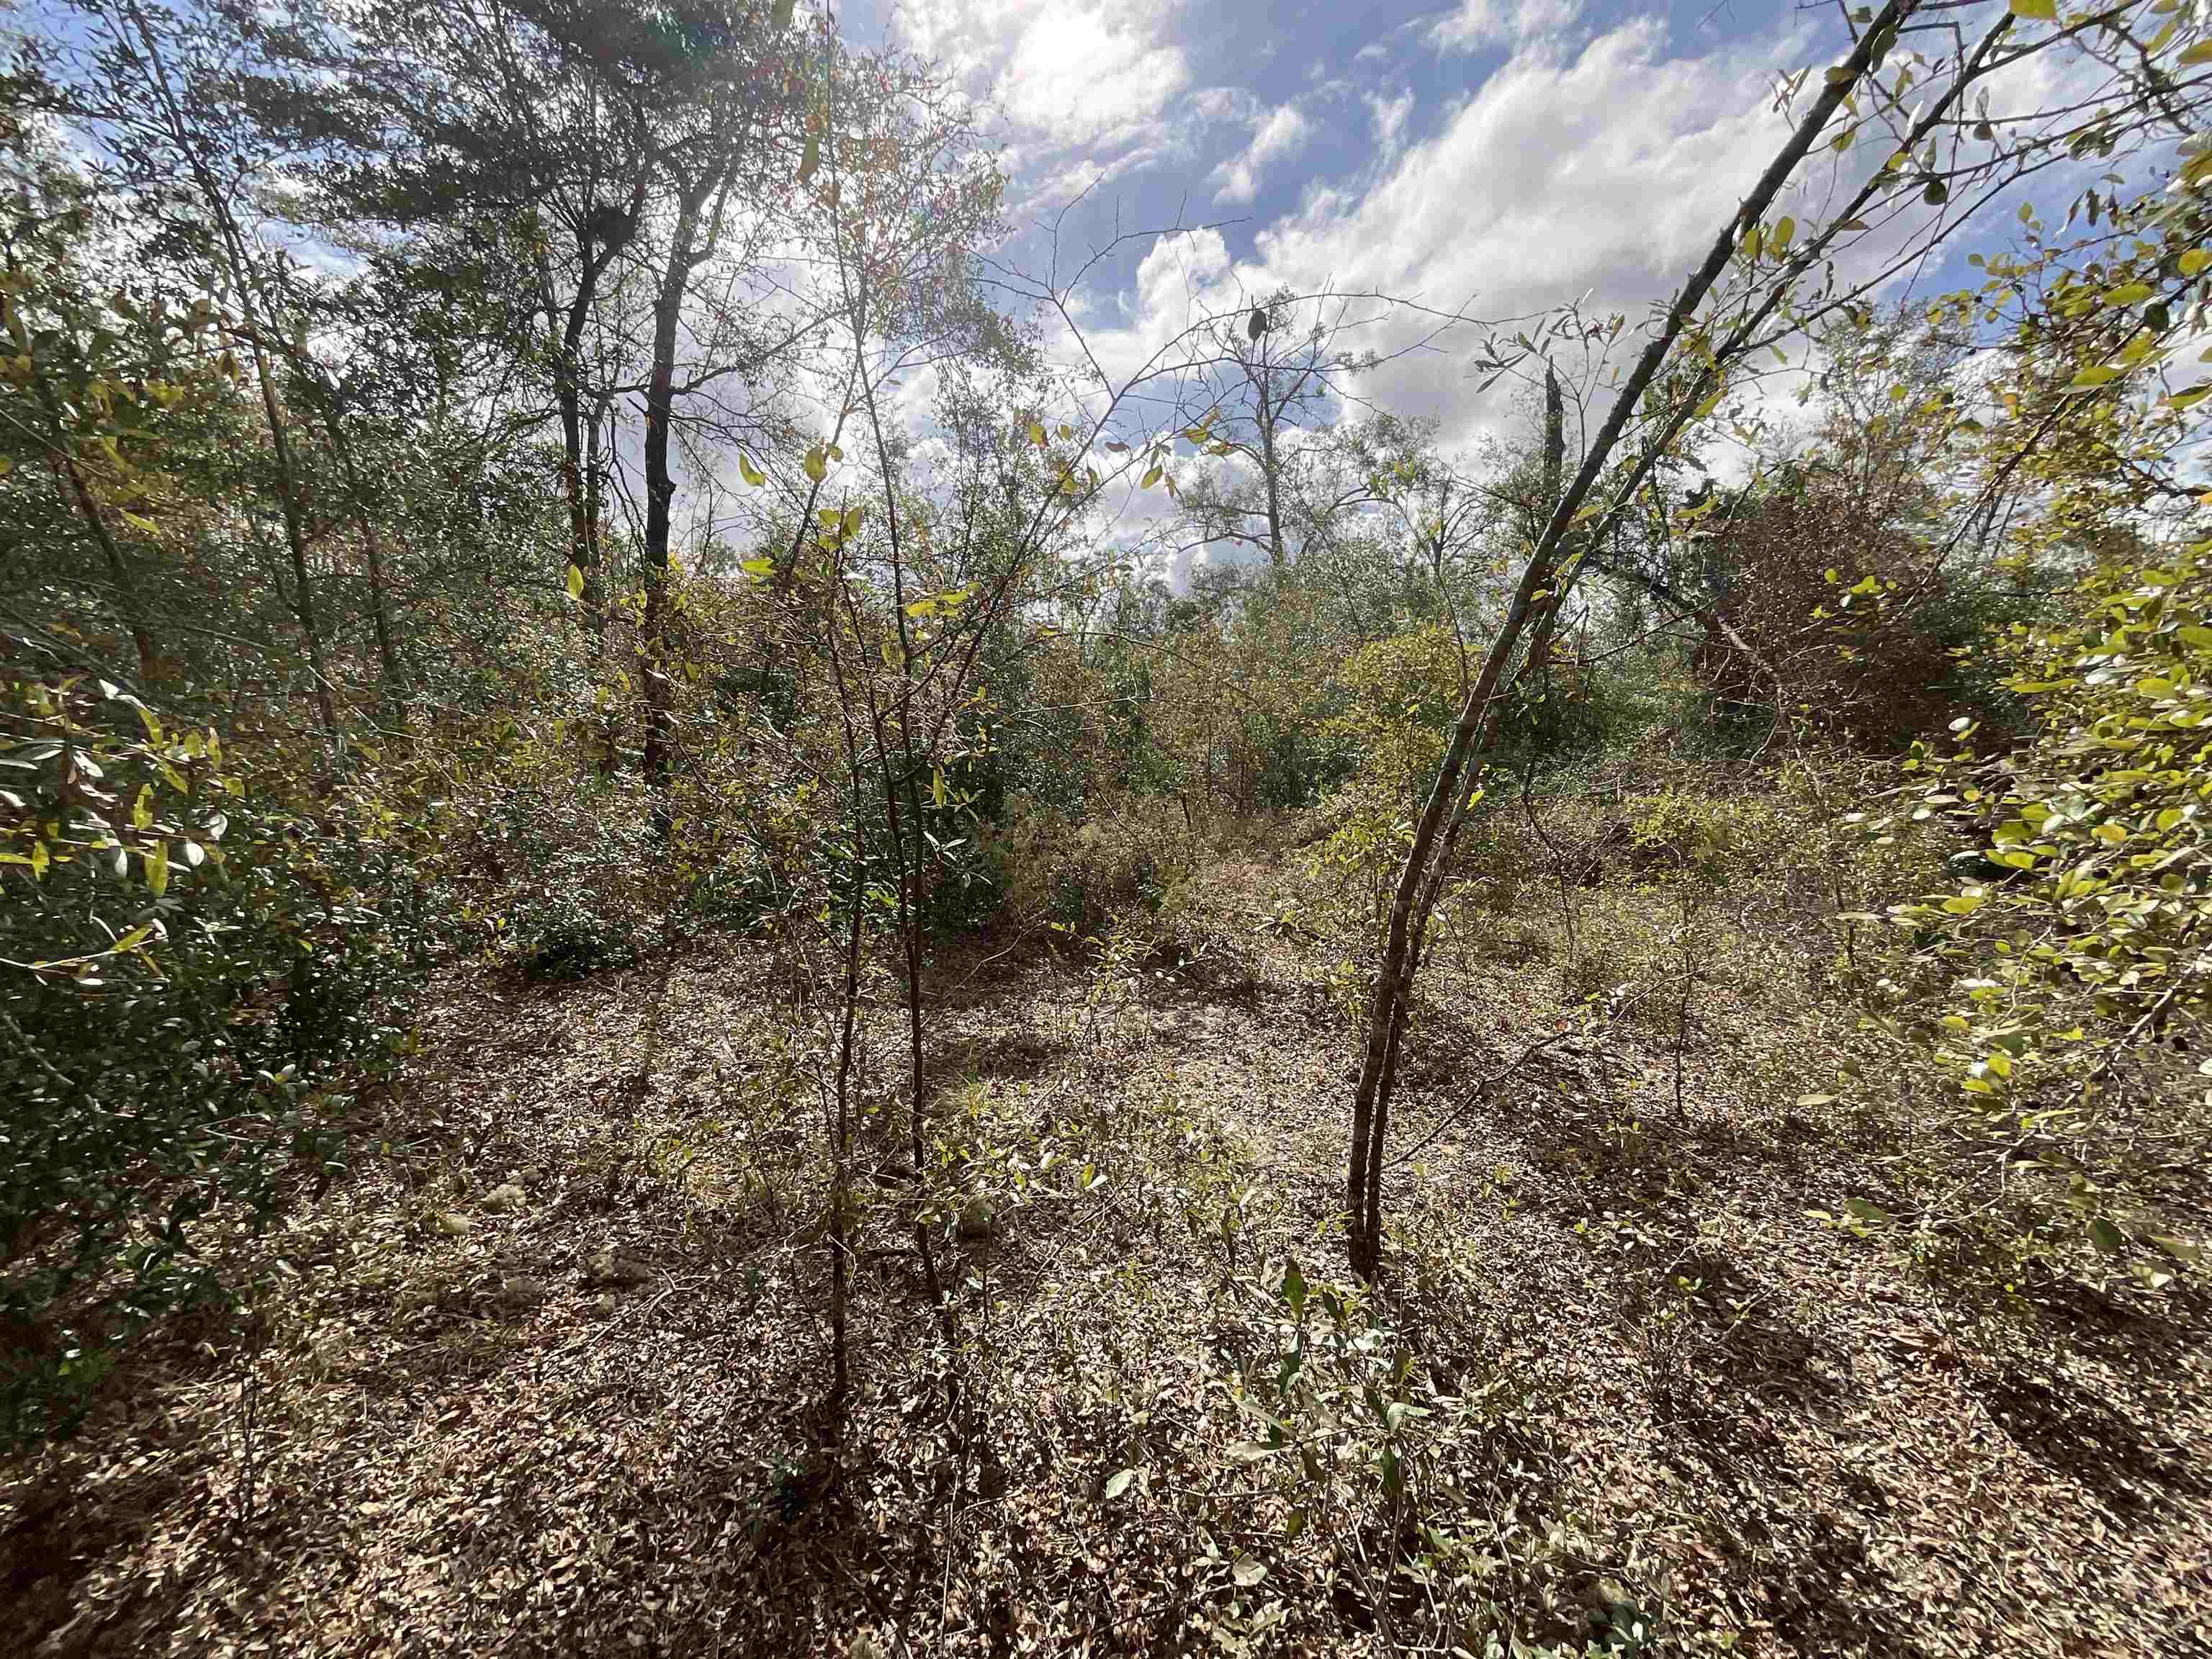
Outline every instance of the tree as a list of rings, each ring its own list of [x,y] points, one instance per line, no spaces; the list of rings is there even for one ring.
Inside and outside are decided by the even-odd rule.
[[[586,41],[562,33],[577,21],[556,9],[490,0],[452,6],[408,0],[328,1],[244,21],[268,62],[251,86],[259,118],[307,153],[316,194],[308,211],[321,228],[373,246],[391,230],[411,236],[410,258],[447,266],[482,294],[527,295],[528,314],[507,319],[513,349],[548,374],[561,437],[561,478],[569,517],[570,561],[582,574],[584,615],[597,645],[602,640],[611,596],[600,546],[601,468],[594,465],[601,415],[611,393],[589,353],[587,335],[622,260],[645,227],[653,173],[644,105],[610,76]],[[530,283],[518,290],[504,279],[504,260],[529,271]],[[390,53],[384,42],[407,40],[406,54]]]
[[[1379,1270],[1382,1246],[1381,1185],[1393,1081],[1426,927],[1470,800],[1462,785],[1470,759],[1487,747],[1496,726],[1498,695],[1541,593],[1564,592],[1570,577],[1553,568],[1566,535],[1587,519],[1586,543],[1601,546],[1687,431],[1717,409],[1731,375],[1754,353],[1860,301],[1881,274],[1847,283],[1824,261],[1844,248],[1863,247],[1878,274],[1901,267],[1955,232],[1961,219],[1945,210],[1911,222],[1915,204],[1943,210],[1955,196],[1983,201],[2068,146],[2103,154],[2191,128],[2167,91],[2172,79],[2153,52],[2179,54],[2178,25],[2170,21],[2154,43],[2135,41],[2116,9],[2014,46],[2013,14],[2000,15],[1971,46],[1953,21],[1923,21],[1911,0],[1894,0],[1855,30],[1850,52],[1822,76],[1819,94],[1676,297],[1663,309],[1534,547],[1455,726],[1402,864],[1378,958],[1355,1093],[1346,1196],[1352,1264],[1365,1277]],[[1969,156],[1960,112],[1968,94],[1995,73],[2082,34],[2099,31],[2117,48],[2100,100],[2021,123],[2022,137],[1974,137],[1990,151]],[[1893,157],[1845,196],[1841,210],[1802,239],[1793,217],[1765,222],[1784,188],[1819,143],[1841,155],[1869,126],[1888,135]],[[1950,52],[1908,52],[1920,95],[1907,107],[1901,92],[1868,77],[1907,37],[1932,31],[1954,44]],[[1878,252],[1863,214],[1879,209],[1902,228]],[[1615,455],[1633,425],[1639,437],[1625,463]],[[1732,261],[1741,261],[1739,280],[1723,284]],[[1593,493],[1609,468],[1617,468],[1603,495]]]

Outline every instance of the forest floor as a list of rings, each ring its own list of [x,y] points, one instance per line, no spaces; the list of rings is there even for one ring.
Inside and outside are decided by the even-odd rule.
[[[1297,929],[1264,928],[1285,878],[1261,864],[1212,869],[1180,951],[1114,972],[1071,955],[969,944],[933,959],[927,1047],[939,1142],[964,1151],[917,1185],[900,1165],[902,1008],[870,1006],[850,1403],[842,1457],[821,1455],[829,1347],[819,1183],[824,1121],[803,1032],[759,948],[718,939],[557,988],[469,970],[434,987],[410,1081],[356,1114],[349,1173],[248,1249],[263,1287],[246,1317],[212,1314],[136,1362],[76,1438],[0,1475],[8,1650],[46,1655],[1470,1652],[1509,1641],[1600,1651],[1819,1655],[2212,1653],[2212,1300],[2188,1275],[2154,1294],[2115,1274],[1989,1290],[1913,1255],[1908,1230],[1823,1223],[1852,1196],[1902,1212],[1898,1137],[1785,1081],[1820,1071],[1802,1007],[1717,971],[1683,1055],[1653,1020],[1577,1024],[1552,967],[1491,947],[1439,951],[1406,1066],[1395,1147],[1433,1140],[1390,1177],[1394,1252],[1384,1292],[1346,1307],[1337,1212],[1347,1128],[1352,1024],[1329,992],[1334,956]],[[957,1346],[923,1292],[909,1226],[922,1191],[970,1224],[934,1227]],[[1557,1039],[1493,1088],[1468,1093],[1547,1034]]]

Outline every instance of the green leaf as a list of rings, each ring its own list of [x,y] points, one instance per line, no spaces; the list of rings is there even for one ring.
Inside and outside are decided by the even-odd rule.
[[[2124,1251],[2126,1242],[2124,1235],[2110,1219],[2101,1217],[2091,1221],[2087,1231],[2089,1237],[2100,1250],[2107,1255],[2117,1255]]]
[[[2009,9],[2013,16],[2024,20],[2055,22],[2057,19],[2056,0],[2010,0]]]
[[[170,870],[168,852],[166,842],[157,841],[151,850],[143,854],[148,883],[151,890],[157,897],[165,894],[168,884]]]
[[[2152,1235],[2150,1241],[2175,1259],[2192,1267],[2202,1265],[2203,1251],[2201,1243],[2173,1235]]]
[[[1231,1462],[1240,1464],[1249,1464],[1257,1462],[1273,1455],[1279,1448],[1271,1447],[1261,1443],[1248,1440],[1233,1443],[1227,1449],[1226,1455]]]
[[[795,7],[795,0],[775,0],[771,13],[771,25],[774,29],[780,32],[789,27],[793,16]]]
[[[2212,39],[2193,44],[2179,54],[2179,62],[2183,66],[2195,66],[2212,61]]]
[[[1249,1588],[1257,1583],[1266,1576],[1267,1570],[1266,1565],[1246,1554],[1240,1554],[1236,1558],[1232,1569],[1232,1578],[1239,1587]]]
[[[773,574],[775,568],[773,559],[763,556],[744,561],[739,567],[744,574],[757,577],[766,577]]]
[[[827,462],[823,447],[817,445],[809,449],[803,461],[804,469],[810,479],[817,483],[822,482],[826,477]]]
[[[1844,1208],[1850,1216],[1861,1221],[1876,1224],[1887,1224],[1893,1219],[1887,1212],[1867,1200],[1853,1197],[1844,1200]]]
[[[1138,1478],[1138,1470],[1125,1468],[1112,1475],[1104,1485],[1104,1498],[1109,1501],[1118,1498],[1129,1489]]]
[[[580,566],[572,562],[567,566],[566,588],[571,599],[580,599],[583,597],[585,587],[584,574]]]
[[[745,452],[740,448],[738,454],[738,461],[741,476],[748,486],[759,487],[766,483],[765,475],[759,471]]]
[[[2194,278],[2212,265],[2212,249],[2199,247],[2184,252],[2179,262],[2179,267],[2183,276]]]

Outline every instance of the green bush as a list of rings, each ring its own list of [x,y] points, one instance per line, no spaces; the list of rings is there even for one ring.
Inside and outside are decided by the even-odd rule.
[[[64,1428],[118,1344],[170,1309],[223,1289],[192,1242],[194,1224],[214,1214],[264,1218],[301,1185],[328,1182],[340,1150],[332,1130],[349,1085],[390,1060],[406,1041],[392,1016],[395,994],[418,961],[419,875],[408,848],[386,836],[394,817],[362,792],[327,787],[313,801],[279,775],[256,776],[205,727],[173,731],[139,700],[97,682],[14,680],[0,706],[0,1437],[17,1438]]]

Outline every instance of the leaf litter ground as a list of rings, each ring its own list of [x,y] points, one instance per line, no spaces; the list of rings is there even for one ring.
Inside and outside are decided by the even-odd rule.
[[[0,1471],[11,1650],[36,1654],[772,1654],[1483,1651],[1493,1639],[1599,1650],[1818,1655],[2212,1653],[2212,1472],[2206,1292],[2185,1278],[2154,1294],[2095,1269],[2001,1297],[1915,1265],[1894,1230],[1843,1231],[1807,1219],[1850,1193],[1896,1202],[1894,1133],[1746,1084],[1806,1034],[1724,975],[1703,994],[1677,1112],[1670,1038],[1631,1018],[1562,1036],[1483,1098],[1467,1093],[1564,1018],[1551,970],[1440,950],[1407,1060],[1395,1144],[1432,1143],[1391,1176],[1391,1287],[1376,1309],[1435,1395],[1484,1401],[1476,1433],[1439,1455],[1422,1531],[1340,1491],[1334,1524],[1295,1528],[1286,1460],[1250,1455],[1249,1365],[1279,1322],[1282,1263],[1316,1284],[1344,1276],[1336,1237],[1353,1041],[1310,936],[1257,926],[1274,903],[1265,868],[1218,869],[1182,950],[1111,978],[1073,958],[975,945],[933,958],[928,1039],[941,1169],[904,1168],[899,1006],[868,1008],[851,1340],[856,1381],[841,1455],[823,1454],[827,1338],[820,1105],[763,951],[721,940],[556,990],[465,972],[435,988],[411,1078],[356,1123],[349,1174],[234,1253],[264,1287],[243,1313],[209,1313],[133,1362],[75,1438]],[[949,1347],[907,1242],[925,1208],[958,1308]]]

